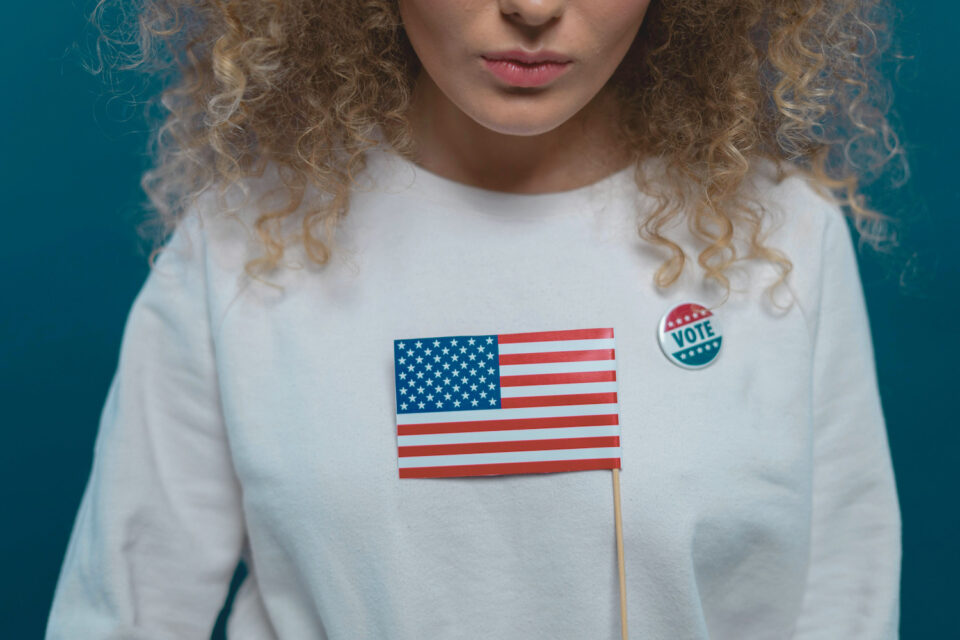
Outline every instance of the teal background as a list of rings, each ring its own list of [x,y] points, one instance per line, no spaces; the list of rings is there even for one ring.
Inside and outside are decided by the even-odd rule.
[[[5,569],[0,585],[0,638],[40,638],[71,526],[89,470],[99,415],[115,367],[125,316],[145,277],[147,264],[134,236],[145,135],[142,122],[119,101],[107,100],[102,85],[79,68],[70,46],[83,33],[87,4],[16,2],[4,6],[8,30],[0,43],[4,68],[4,99],[0,101],[2,204],[6,225],[0,239],[3,309],[0,319],[0,396],[6,445],[0,448],[0,501],[4,506],[0,551]],[[914,173],[910,188],[879,206],[914,217],[905,240],[915,255],[904,287],[898,281],[903,270],[868,252],[862,254],[861,267],[871,318],[880,382],[904,522],[902,638],[960,638],[960,624],[955,607],[960,558],[956,545],[960,532],[956,493],[960,483],[956,380],[958,297],[957,217],[960,192],[955,156],[960,140],[956,113],[960,6],[944,3],[903,3],[902,43],[915,58],[905,63],[896,84],[897,106]]]

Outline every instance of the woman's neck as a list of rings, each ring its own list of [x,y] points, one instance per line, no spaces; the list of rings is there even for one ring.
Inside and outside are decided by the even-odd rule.
[[[609,92],[603,91],[571,118],[552,130],[540,134],[525,136],[499,133],[477,123],[447,98],[426,73],[421,73],[415,88],[410,119],[417,147],[416,164],[445,178],[486,189],[515,193],[540,193],[564,191],[591,184],[626,166],[631,159],[615,132],[616,106]]]

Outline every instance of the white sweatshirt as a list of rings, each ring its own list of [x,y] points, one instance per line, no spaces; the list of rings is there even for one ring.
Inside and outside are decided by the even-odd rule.
[[[760,170],[753,182],[779,228],[767,241],[787,254],[795,266],[777,310],[764,295],[776,272],[767,262],[752,261],[735,269],[731,299],[715,309],[725,339],[719,359],[702,371],[676,367],[661,353],[656,330],[662,313],[688,299],[715,306],[722,294],[702,284],[695,264],[665,293],[657,292],[651,277],[664,255],[637,238],[634,221],[653,204],[638,193],[629,169],[573,191],[532,195],[488,191],[449,180],[377,150],[341,224],[339,249],[327,269],[314,267],[295,249],[289,255],[294,267],[270,277],[283,291],[241,276],[257,245],[237,221],[216,218],[208,199],[179,228],[132,306],[98,432],[92,468],[62,567],[46,632],[49,640],[208,638],[240,557],[250,568],[228,620],[228,638],[239,640],[498,638],[503,639],[614,639],[621,633],[610,471],[600,470],[475,478],[399,479],[392,340],[400,338],[598,327],[615,328],[622,457],[621,483],[630,636],[647,640],[796,639],[888,640],[898,636],[901,523],[893,474],[876,382],[868,322],[850,235],[839,210],[797,176],[776,184]],[[680,223],[671,232],[694,255],[700,248]]]

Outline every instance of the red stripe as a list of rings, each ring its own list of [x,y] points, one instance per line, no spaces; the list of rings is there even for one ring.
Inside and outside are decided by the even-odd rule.
[[[543,428],[556,428],[590,426],[602,426],[619,424],[617,414],[601,414],[599,415],[586,415],[509,419],[407,424],[398,426],[398,435],[424,435],[444,433],[456,433]]]
[[[501,387],[511,387],[535,385],[601,382],[616,381],[616,371],[599,371],[549,374],[525,375],[501,376],[500,381]]]
[[[398,447],[398,456],[403,457],[505,452],[609,447],[616,447],[620,445],[619,436],[606,436],[602,437],[590,437],[536,440],[513,441],[436,445],[404,446]]]
[[[499,354],[499,365],[533,364],[538,363],[571,362],[605,360],[615,360],[615,349],[599,349],[597,350],[583,350],[550,352],[507,354]]]
[[[539,462],[505,463],[472,465],[408,468],[399,469],[399,478],[431,478],[517,474],[559,472],[621,468],[620,458],[605,458],[598,459]]]
[[[615,337],[613,328],[598,328],[596,329],[585,329],[521,333],[503,334],[498,335],[498,343],[502,344],[509,343],[536,342],[549,341],[594,339],[606,339]]]
[[[608,392],[606,393],[582,394],[554,395],[550,396],[535,396],[508,398],[501,398],[501,409],[514,408],[591,404],[612,403],[617,403],[617,392]]]

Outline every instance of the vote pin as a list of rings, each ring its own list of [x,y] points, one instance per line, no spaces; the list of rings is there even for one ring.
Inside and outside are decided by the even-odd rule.
[[[674,307],[664,314],[659,323],[658,335],[661,348],[665,356],[676,365],[688,369],[699,369],[710,365],[717,359],[722,345],[722,335],[717,316],[700,304],[688,302]]]

